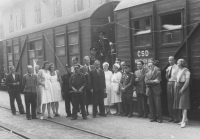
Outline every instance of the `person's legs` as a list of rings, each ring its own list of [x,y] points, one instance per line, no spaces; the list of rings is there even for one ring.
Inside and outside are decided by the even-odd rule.
[[[161,95],[159,94],[154,94],[154,101],[156,109],[156,113],[158,117],[160,123],[161,121],[162,123],[162,113],[161,100]]]
[[[138,113],[138,117],[142,117],[143,115],[142,101],[142,94],[139,94],[138,92],[137,97],[137,103]]]
[[[22,102],[20,93],[16,93],[16,99],[18,106],[20,114],[24,114],[25,113],[24,108]]]
[[[128,117],[132,117],[133,115],[133,107],[132,109],[133,105],[133,95],[131,94],[127,94],[127,98],[129,109],[129,113]]]
[[[16,110],[14,102],[15,102],[15,94],[13,93],[9,93],[10,101],[11,112],[14,114],[16,114]]]
[[[79,100],[81,108],[82,116],[85,120],[86,116],[85,109],[85,94],[83,93],[84,94],[79,94]]]
[[[100,99],[99,101],[99,105],[100,115],[103,116],[105,115],[105,108],[104,103],[104,99]]]
[[[53,118],[55,117],[51,116],[51,107],[52,103],[47,103],[48,116],[48,118]]]
[[[97,108],[98,100],[96,95],[95,97],[95,93],[94,91],[93,98],[93,116],[96,117],[97,113]],[[97,91],[96,94],[98,93]]]
[[[53,114],[57,113],[55,111],[55,102],[51,102],[50,104],[52,109]],[[47,104],[47,106],[48,106],[48,105]]]
[[[37,99],[37,93],[32,93],[31,96],[31,102],[32,100],[31,104],[32,118],[35,119],[37,118],[36,115]]]
[[[30,93],[26,93],[25,91],[25,98],[26,112],[26,118],[29,119],[30,117],[30,110],[31,98],[31,94]]]
[[[167,87],[167,92],[168,106],[169,115],[171,119],[168,121],[171,122],[174,120],[174,112],[173,108],[174,98],[174,83],[172,82],[168,82]]]
[[[186,124],[187,116],[187,110],[185,109],[182,110],[182,115],[181,128],[184,128]]]
[[[150,121],[154,122],[152,121],[157,121],[156,112],[155,104],[154,101],[155,103],[154,98],[154,94],[151,90],[149,97],[149,105],[151,118],[152,120]]]
[[[42,107],[42,117],[41,115],[40,119],[44,119],[44,115],[46,107],[46,104],[43,104]]]
[[[77,113],[79,108],[78,95],[79,94],[72,94],[72,103],[73,107],[72,114],[72,119],[77,119]]]
[[[71,94],[67,93],[65,95],[65,110],[67,114],[68,117],[72,116],[71,115],[71,109],[70,102],[72,102],[72,98]]]
[[[146,118],[148,117],[147,104],[147,96],[143,94],[141,95],[142,97],[141,96],[142,99],[141,100],[143,112],[144,113],[143,117]]]
[[[59,102],[55,102],[55,112],[57,116],[59,115],[58,111],[59,107]]]

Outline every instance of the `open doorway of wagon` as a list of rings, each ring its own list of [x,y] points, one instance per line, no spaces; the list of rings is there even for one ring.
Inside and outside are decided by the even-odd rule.
[[[92,17],[91,20],[91,29],[92,43],[92,47],[96,47],[98,52],[97,53],[99,56],[100,61],[102,62],[101,65],[104,62],[108,62],[110,65],[110,67],[112,67],[111,65],[113,64],[115,60],[116,56],[115,36],[114,19],[113,11],[117,5],[119,3],[115,3],[117,4],[108,5],[99,9],[98,8],[98,12],[95,12]],[[107,7],[108,6],[110,7]]]

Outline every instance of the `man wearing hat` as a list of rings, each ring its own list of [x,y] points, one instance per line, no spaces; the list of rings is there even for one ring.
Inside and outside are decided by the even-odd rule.
[[[131,116],[133,116],[132,112],[133,113],[132,105],[133,99],[133,87],[135,80],[135,75],[131,72],[130,71],[130,66],[129,64],[125,64],[124,67],[124,76],[121,80],[120,82],[121,84],[122,97],[122,101],[124,108],[124,112],[123,116],[133,117]]]
[[[62,76],[63,85],[62,83],[62,91],[63,97],[65,101],[65,108],[67,115],[66,117],[71,117],[71,109],[70,105],[71,107],[70,103],[72,103],[72,97],[70,93],[69,93],[71,90],[69,86],[69,82],[71,75],[72,75],[70,66],[67,64],[65,65],[65,69],[66,73]]]
[[[99,39],[100,37],[99,42],[99,47],[100,59],[101,63],[108,62],[110,65],[111,63],[111,53],[115,50],[110,47],[113,46],[113,43],[111,42],[110,41],[107,37],[105,32],[99,32]]]
[[[99,60],[99,57],[97,53],[97,48],[95,47],[91,47],[90,50],[91,54],[90,59],[90,65],[93,65],[95,61],[95,60]]]
[[[84,74],[80,72],[80,65],[76,64],[75,66],[74,64],[74,68],[75,72],[72,76],[71,74],[70,81],[70,88],[72,89],[71,94],[72,92],[72,103],[73,107],[72,120],[76,120],[77,118],[77,113],[79,110],[79,105],[81,106],[81,110],[83,119],[85,119],[86,121],[87,117],[85,111],[85,88],[87,84],[86,79]]]

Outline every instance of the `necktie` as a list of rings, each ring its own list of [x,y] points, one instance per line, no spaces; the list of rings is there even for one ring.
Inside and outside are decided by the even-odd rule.
[[[171,68],[168,76],[169,80],[171,78],[172,70],[172,66]]]

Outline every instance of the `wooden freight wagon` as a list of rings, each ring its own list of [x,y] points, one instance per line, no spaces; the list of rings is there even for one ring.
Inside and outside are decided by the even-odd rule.
[[[190,87],[191,93],[191,103],[192,109],[197,108],[200,102],[200,34],[200,0],[122,0],[118,5],[114,11],[115,16],[116,28],[117,57],[127,61],[132,65],[132,70],[135,71],[136,69],[136,62],[139,60],[143,60],[146,64],[150,58],[154,58],[160,61],[158,65],[162,70],[163,79],[162,77],[162,87],[163,92],[162,99],[162,105],[165,113],[167,110],[167,99],[165,73],[166,68],[168,65],[168,57],[172,55],[176,57],[176,59],[180,58],[184,58],[188,62],[189,68],[191,72],[191,83]]]
[[[42,66],[43,61],[47,61],[55,63],[56,68],[64,74],[64,64],[71,64],[71,59],[74,55],[79,57],[79,62],[83,65],[83,57],[90,54],[90,47],[97,45],[99,39],[98,34],[100,31],[104,31],[112,42],[114,42],[114,24],[110,23],[114,20],[113,15],[113,11],[119,2],[115,1],[116,2],[111,2],[95,7],[89,8],[79,12],[73,14],[69,16],[59,18],[52,21],[52,22],[39,25],[30,29],[26,29],[13,33],[6,37],[3,41],[3,46],[4,60],[6,71],[7,73],[10,65],[14,65],[16,67],[16,71],[22,75],[26,73],[27,65],[32,65],[35,63]]]

